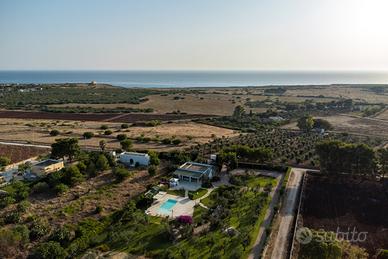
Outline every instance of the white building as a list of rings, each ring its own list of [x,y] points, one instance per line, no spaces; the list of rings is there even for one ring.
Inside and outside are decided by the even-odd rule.
[[[150,162],[150,158],[148,154],[143,153],[129,152],[124,152],[120,154],[118,158],[120,162],[128,166],[133,166],[131,167],[140,166],[148,166]]]

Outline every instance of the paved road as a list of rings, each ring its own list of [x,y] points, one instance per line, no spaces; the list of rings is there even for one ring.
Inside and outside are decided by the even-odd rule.
[[[271,200],[269,207],[265,215],[264,220],[261,225],[260,228],[258,235],[251,251],[249,255],[248,254],[248,259],[255,259],[260,257],[263,248],[267,237],[265,229],[269,227],[272,221],[274,214],[274,207],[277,205],[279,197],[279,192],[284,178],[284,174],[280,174],[275,172],[270,172],[260,171],[260,174],[265,175],[272,177],[276,177],[278,181],[277,186],[273,188],[270,194]]]
[[[278,232],[276,238],[271,258],[276,259],[285,259],[288,253],[288,248],[289,238],[293,223],[299,199],[298,198],[298,192],[300,189],[302,182],[302,177],[306,170],[306,169],[293,168],[286,189],[286,195],[284,205],[280,212],[280,223]]]

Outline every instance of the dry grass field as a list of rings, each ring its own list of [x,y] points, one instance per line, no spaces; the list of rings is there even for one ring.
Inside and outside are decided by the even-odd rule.
[[[142,150],[146,149],[163,150],[167,150],[186,147],[195,144],[208,142],[214,137],[226,137],[238,135],[234,131],[227,129],[206,125],[190,122],[175,122],[162,124],[154,127],[136,126],[125,129],[121,129],[121,123],[98,122],[85,121],[87,122],[72,121],[29,120],[22,119],[2,119],[0,123],[0,141],[11,141],[24,143],[45,144],[49,145],[54,142],[56,138],[74,137],[78,138],[81,146],[94,148],[98,148],[100,140],[106,140],[108,149],[116,149],[120,147],[119,143],[116,139],[117,134],[124,134],[133,139],[134,148]],[[147,143],[136,141],[137,137],[141,137],[161,140],[165,138],[177,138],[183,142],[178,146],[161,144],[156,141],[151,141]],[[88,139],[83,139],[82,134],[89,131],[94,133],[95,137]],[[112,133],[111,135],[104,135],[104,131],[100,127],[105,124]],[[61,133],[57,136],[50,136],[49,132],[55,128]]]

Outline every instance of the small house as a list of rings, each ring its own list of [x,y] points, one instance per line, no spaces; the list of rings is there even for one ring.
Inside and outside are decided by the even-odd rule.
[[[206,179],[210,179],[213,177],[214,173],[214,168],[212,165],[193,162],[186,162],[186,163],[180,166],[174,173],[174,177],[179,179],[179,181],[186,182],[197,183],[201,183]]]
[[[120,162],[128,166],[134,167],[139,166],[148,166],[150,162],[150,158],[148,154],[143,153],[131,152],[124,152],[120,154],[118,158]]]
[[[63,167],[64,169],[64,165],[63,161],[59,160],[52,159],[48,159],[43,161],[37,163],[37,164],[32,165],[31,170],[32,173],[38,176],[42,176],[62,169]]]

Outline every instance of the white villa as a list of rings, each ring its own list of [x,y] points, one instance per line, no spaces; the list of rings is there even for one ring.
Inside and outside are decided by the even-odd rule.
[[[118,158],[120,162],[128,166],[134,167],[137,166],[148,166],[150,162],[150,158],[148,154],[143,153],[131,152],[124,152],[120,154],[119,154]]]
[[[179,179],[180,182],[184,182],[197,183],[201,184],[202,183],[204,179],[211,179],[213,176],[215,172],[214,173],[214,168],[212,165],[193,162],[186,162],[186,163],[180,166],[173,174],[175,178]]]

